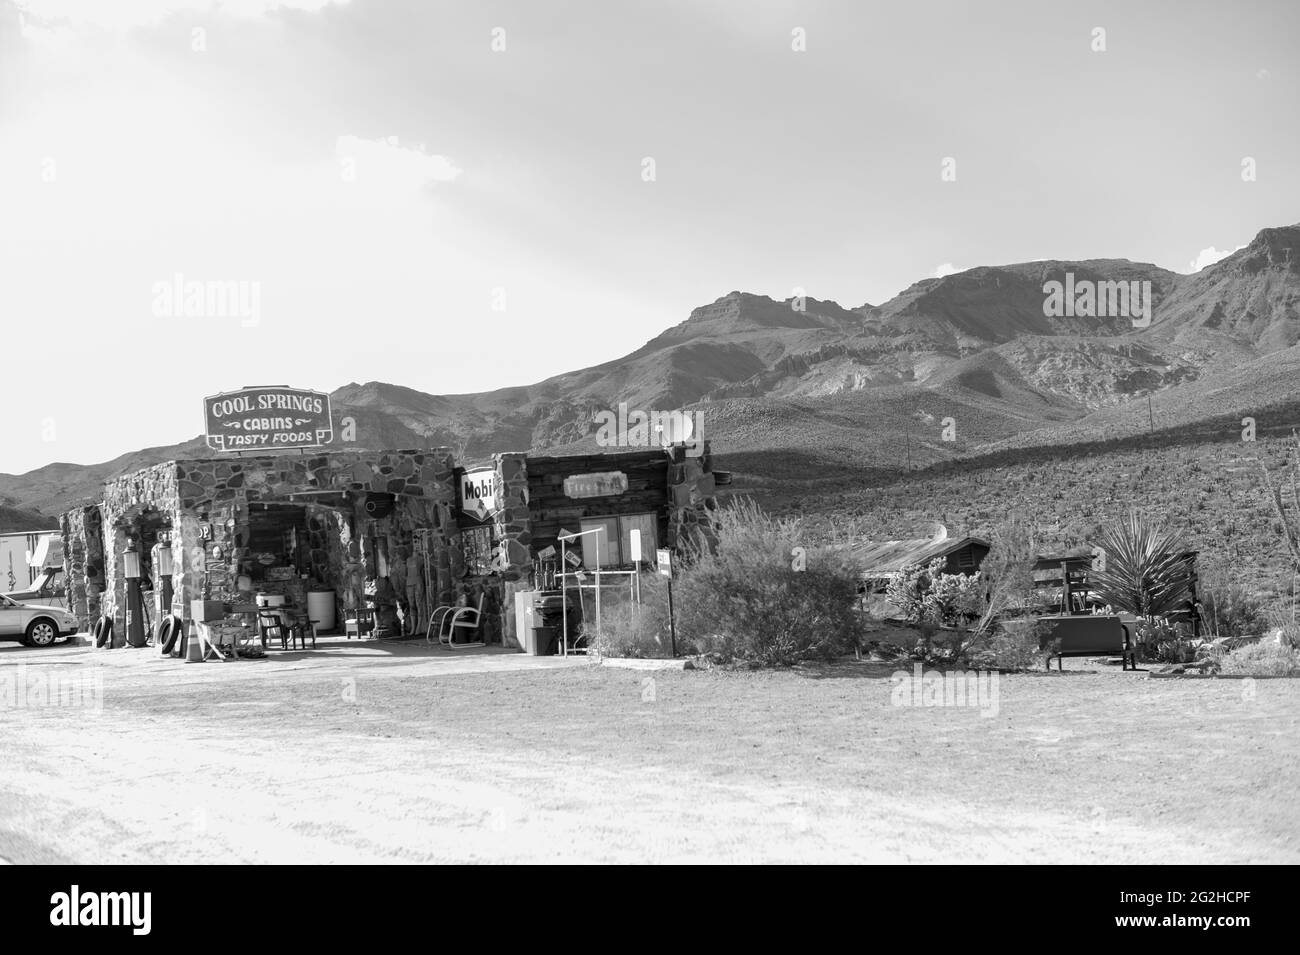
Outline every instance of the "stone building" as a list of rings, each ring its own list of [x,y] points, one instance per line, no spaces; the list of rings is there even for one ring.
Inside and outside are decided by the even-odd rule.
[[[371,606],[382,633],[422,633],[434,607],[461,601],[483,605],[486,641],[511,643],[514,636],[509,604],[513,591],[530,587],[539,562],[553,557],[558,534],[600,528],[574,547],[588,567],[625,567],[653,560],[655,547],[678,547],[690,537],[708,534],[716,484],[728,478],[713,473],[709,451],[693,456],[681,446],[567,458],[500,452],[478,467],[457,466],[449,449],[291,454],[168,461],[107,482],[102,503],[70,510],[61,519],[71,608],[87,629],[102,615],[112,619],[118,645],[126,634],[126,554],[139,553],[146,587],[163,594],[164,551],[171,557],[170,606],[155,609],[188,620],[195,599],[246,606],[256,594],[278,594],[301,606],[328,600],[339,627],[346,611]],[[639,531],[642,554],[629,552],[630,529]]]

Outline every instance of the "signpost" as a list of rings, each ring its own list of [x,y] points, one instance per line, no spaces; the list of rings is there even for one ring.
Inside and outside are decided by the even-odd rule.
[[[208,447],[220,452],[269,451],[320,447],[333,442],[332,416],[329,396],[325,393],[282,386],[256,386],[204,398],[205,436]]]
[[[670,635],[673,658],[677,656],[675,633],[675,619],[672,588],[672,578],[673,574],[672,561],[672,555],[670,550],[661,548],[657,550],[658,573],[668,578],[668,598],[670,617]]]

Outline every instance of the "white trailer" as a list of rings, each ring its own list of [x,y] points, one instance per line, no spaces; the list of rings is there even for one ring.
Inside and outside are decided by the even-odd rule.
[[[59,539],[59,531],[51,529],[42,531],[20,532],[0,534],[0,593],[27,591],[43,573],[45,561],[43,556],[50,551],[52,541]],[[33,566],[33,558],[41,558]]]

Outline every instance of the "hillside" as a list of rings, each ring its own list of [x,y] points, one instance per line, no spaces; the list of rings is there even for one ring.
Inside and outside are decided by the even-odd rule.
[[[1278,439],[1300,423],[1300,226],[1262,229],[1248,246],[1192,276],[1122,259],[1035,262],[983,267],[917,282],[883,304],[848,308],[826,300],[782,301],[735,290],[697,309],[626,356],[527,385],[478,394],[438,395],[383,382],[351,383],[332,392],[335,416],[356,418],[359,448],[451,446],[467,461],[504,449],[576,453],[595,450],[594,414],[623,402],[642,410],[686,408],[703,415],[705,437],[737,476],[736,492],[753,492],[775,508],[808,514],[828,526],[859,518],[870,535],[900,536],[940,519],[956,531],[978,531],[1013,504],[1068,542],[1079,542],[1120,507],[1149,505],[1172,513],[1210,553],[1274,576],[1281,573],[1252,455],[1277,452]],[[78,501],[94,501],[109,477],[170,457],[208,455],[200,438],[134,452],[97,465],[52,464],[23,475],[0,475],[3,529],[21,529]],[[1141,328],[1122,315],[1047,315],[1043,283],[1072,281],[1150,283],[1151,323]],[[1260,442],[1243,445],[1241,418],[1255,417]]]
[[[1289,442],[1276,434],[1263,435],[1254,444],[1227,437],[1229,421],[1219,421],[1198,429],[1115,440],[1102,445],[1016,449],[908,473],[828,473],[824,480],[800,485],[797,480],[744,479],[751,460],[741,455],[724,462],[737,471],[737,481],[762,504],[778,513],[804,516],[817,541],[852,534],[874,540],[913,536],[936,520],[945,524],[951,535],[987,535],[1010,511],[1032,520],[1050,549],[1074,547],[1094,539],[1102,525],[1134,507],[1184,532],[1207,572],[1214,571],[1275,595],[1289,594],[1292,574],[1276,520],[1262,488],[1261,461],[1276,475],[1283,465]],[[817,473],[811,463],[802,473]],[[1289,412],[1300,412],[1300,401]]]
[[[33,510],[23,509],[0,504],[0,533],[8,533],[30,531],[48,530],[58,527],[59,520],[57,516],[49,516]]]

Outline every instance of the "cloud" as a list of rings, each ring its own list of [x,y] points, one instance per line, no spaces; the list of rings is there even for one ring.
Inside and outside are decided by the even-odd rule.
[[[944,263],[937,266],[932,273],[932,277],[941,278],[964,270],[956,267],[951,263]]]
[[[1213,246],[1203,249],[1190,264],[1189,269],[1191,273],[1197,272],[1246,247],[1243,243],[1234,249],[1223,251],[1218,250]]]
[[[1255,74],[1257,79],[1262,80],[1266,80],[1270,75],[1270,71],[1266,68],[1261,68]]]

